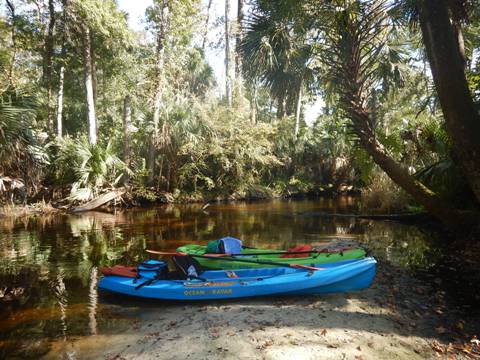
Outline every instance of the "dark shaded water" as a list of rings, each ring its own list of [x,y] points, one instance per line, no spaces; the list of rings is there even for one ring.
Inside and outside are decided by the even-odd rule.
[[[181,245],[193,242],[202,243],[227,235],[243,239],[246,246],[284,248],[301,243],[320,245],[333,241],[355,240],[369,247],[375,256],[399,266],[412,269],[427,269],[434,265],[439,254],[434,245],[434,236],[413,226],[393,222],[371,221],[345,217],[320,217],[317,212],[354,213],[357,206],[355,198],[342,197],[335,199],[325,199],[302,201],[277,200],[266,202],[223,204],[212,205],[205,210],[199,205],[174,205],[148,209],[121,210],[115,213],[92,212],[79,215],[58,215],[9,219],[0,219],[0,357],[36,358],[48,351],[52,343],[60,341],[74,341],[77,337],[120,333],[132,319],[115,313],[97,292],[98,270],[99,266],[117,263],[134,263],[147,257],[143,249],[172,250]],[[72,358],[82,358],[80,353],[66,356]]]

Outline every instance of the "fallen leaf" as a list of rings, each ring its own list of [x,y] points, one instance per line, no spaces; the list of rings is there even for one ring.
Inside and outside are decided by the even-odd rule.
[[[327,330],[326,329],[322,329],[320,333],[322,336],[326,336],[327,332]]]
[[[436,341],[435,341],[430,344],[430,345],[433,350],[439,353],[444,354],[446,350],[445,349],[445,348]]]
[[[269,340],[264,341],[262,344],[257,346],[256,348],[260,350],[263,350],[270,346],[274,344],[274,343],[273,339],[269,339]]]

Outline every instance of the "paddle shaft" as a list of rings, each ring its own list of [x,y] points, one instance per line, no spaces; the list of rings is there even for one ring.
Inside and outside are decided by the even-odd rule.
[[[233,256],[237,257],[242,256],[254,256],[273,255],[308,254],[312,253],[313,254],[340,254],[346,251],[357,249],[359,247],[347,247],[349,248],[344,248],[333,251],[329,251],[328,249],[316,249],[300,251],[276,251],[268,252],[246,253],[241,253],[237,254],[225,253],[205,254],[203,255],[214,257],[229,257]],[[173,253],[167,253],[167,252],[163,255],[168,255]],[[253,247],[248,249],[254,249]]]
[[[356,247],[350,247],[348,248],[344,248],[333,251],[329,251],[328,249],[316,249],[301,251],[280,251],[266,252],[250,253],[228,254],[217,254],[219,255],[238,256],[271,255],[279,255],[302,254],[310,254],[308,253],[317,254],[333,254],[342,253],[346,251],[357,249]]]
[[[324,270],[323,268],[319,268],[305,265],[277,262],[265,260],[255,260],[239,259],[232,256],[228,257],[219,257],[200,255],[181,253],[172,253],[160,252],[152,250],[145,250],[149,253],[163,255],[176,255],[185,256],[187,255],[198,258],[202,258],[216,260],[220,260],[240,262],[258,264],[279,266],[312,270]]]

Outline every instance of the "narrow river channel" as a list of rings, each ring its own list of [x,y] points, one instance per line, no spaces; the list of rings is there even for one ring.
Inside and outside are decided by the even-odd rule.
[[[158,306],[154,303],[137,302],[133,299],[125,300],[125,306],[131,308],[131,316],[113,311],[110,299],[96,292],[100,266],[118,263],[132,263],[148,258],[145,249],[170,250],[187,243],[202,243],[228,235],[242,239],[245,245],[257,247],[284,248],[303,243],[322,246],[330,242],[358,242],[368,247],[375,257],[401,267],[414,270],[427,269],[435,264],[438,254],[435,245],[435,235],[414,226],[395,222],[364,220],[352,217],[327,217],[321,213],[354,213],[357,209],[357,199],[348,197],[340,197],[335,199],[297,200],[276,200],[264,202],[244,202],[212,205],[203,210],[201,205],[171,205],[145,209],[120,210],[114,213],[92,212],[75,215],[58,215],[0,219],[0,357],[36,358],[50,351],[52,344],[73,342],[77,337],[115,336],[140,315],[143,309]],[[66,354],[69,358],[82,358],[81,354]]]

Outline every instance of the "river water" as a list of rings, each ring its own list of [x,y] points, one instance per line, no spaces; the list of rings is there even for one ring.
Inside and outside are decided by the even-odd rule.
[[[357,209],[357,199],[348,197],[340,197],[335,199],[297,200],[277,200],[261,202],[214,204],[203,210],[201,205],[170,205],[152,208],[120,210],[113,213],[91,212],[75,215],[55,215],[0,219],[0,358],[38,358],[60,342],[69,343],[80,337],[114,336],[140,315],[144,306],[158,306],[158,304],[127,299],[123,305],[133,309],[131,317],[115,313],[108,296],[96,293],[100,266],[121,263],[133,263],[146,259],[145,249],[172,250],[181,245],[191,243],[202,243],[228,235],[242,239],[247,246],[275,248],[284,248],[303,243],[322,246],[330,242],[343,243],[354,241],[366,245],[376,258],[407,269],[427,269],[434,265],[440,255],[435,244],[435,235],[414,226],[395,222],[364,220],[352,217],[323,216],[327,213],[354,213]],[[82,354],[66,351],[58,357],[82,359]]]

